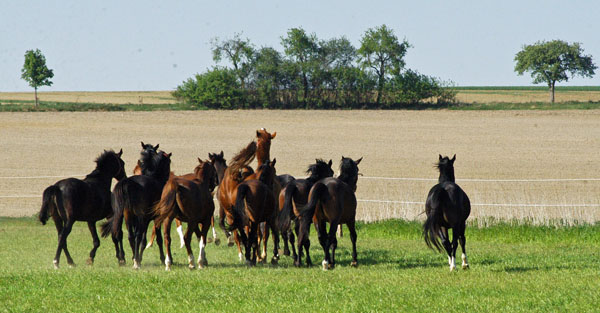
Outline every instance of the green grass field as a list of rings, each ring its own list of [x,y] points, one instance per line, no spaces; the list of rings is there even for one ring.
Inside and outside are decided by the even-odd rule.
[[[235,248],[210,244],[207,248],[208,269],[189,271],[184,250],[174,246],[174,269],[167,273],[159,262],[156,246],[146,251],[141,271],[131,270],[131,261],[124,267],[118,267],[111,239],[102,239],[94,267],[84,264],[92,242],[85,223],[76,223],[69,240],[69,249],[78,266],[69,269],[63,256],[60,270],[51,269],[57,239],[53,224],[42,226],[33,218],[0,218],[0,304],[0,311],[29,312],[151,312],[196,311],[242,312],[277,311],[348,311],[488,312],[574,312],[597,311],[597,301],[600,295],[600,225],[563,228],[501,225],[484,228],[468,227],[466,234],[470,269],[449,272],[446,256],[428,250],[420,237],[420,225],[414,222],[388,221],[372,224],[358,224],[359,268],[350,268],[349,237],[339,239],[337,268],[324,273],[318,265],[311,268],[293,268],[290,257],[283,257],[278,267],[263,264],[251,269],[238,262]],[[316,264],[323,256],[313,232],[311,253]],[[132,253],[125,242],[128,261]],[[194,250],[197,255],[197,241],[194,240]]]

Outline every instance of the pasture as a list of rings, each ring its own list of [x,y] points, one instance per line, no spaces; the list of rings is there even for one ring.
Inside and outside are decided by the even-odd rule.
[[[582,111],[239,111],[0,113],[0,144],[4,152],[0,168],[0,217],[0,235],[0,299],[3,311],[186,311],[193,310],[226,311],[447,311],[449,307],[458,311],[596,311],[600,262],[598,255],[600,244],[598,196],[597,156],[600,145],[600,110]],[[92,241],[85,223],[77,222],[69,239],[69,248],[78,267],[69,269],[64,259],[60,270],[52,270],[52,258],[56,248],[56,232],[51,222],[43,227],[31,216],[39,210],[43,188],[66,176],[84,176],[94,168],[93,160],[104,149],[121,149],[129,175],[139,154],[141,140],[155,144],[172,154],[172,168],[177,174],[189,173],[197,163],[196,157],[223,150],[227,159],[254,138],[256,129],[263,127],[278,133],[271,146],[271,156],[277,158],[277,174],[287,173],[304,178],[303,170],[317,158],[333,159],[336,169],[342,155],[357,158],[362,156],[357,194],[358,202],[358,268],[350,268],[350,241],[346,233],[338,248],[338,268],[324,273],[318,265],[306,270],[294,268],[290,257],[283,257],[278,268],[267,265],[249,269],[238,260],[235,248],[210,244],[207,249],[208,269],[189,271],[184,250],[175,247],[173,272],[165,273],[155,246],[145,253],[141,271],[131,270],[131,250],[126,246],[127,267],[118,267],[111,239],[102,239],[93,268],[85,264]],[[433,166],[438,154],[449,155],[456,153],[456,181],[469,194],[473,207],[466,233],[470,270],[449,273],[446,256],[427,249],[421,237],[422,203],[438,175]],[[323,256],[313,229],[311,235],[313,259],[317,265]],[[194,238],[194,254],[199,249]]]

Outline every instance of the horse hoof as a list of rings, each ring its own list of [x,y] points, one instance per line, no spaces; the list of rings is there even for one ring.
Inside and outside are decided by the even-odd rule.
[[[123,259],[121,260],[119,260],[119,266],[123,266],[126,265],[126,261]]]
[[[221,239],[218,238],[214,239],[214,244],[218,246],[219,244],[220,246],[220,240]]]
[[[453,270],[457,267],[453,266],[450,266],[450,272],[455,271]]]
[[[168,264],[165,268],[165,271],[170,271],[171,269],[171,268]]]
[[[234,246],[234,242],[228,242],[228,247],[230,247]]]
[[[59,262],[55,260],[53,262],[54,269],[59,269]]]
[[[146,245],[145,249],[148,249],[153,246],[153,242],[150,242]]]
[[[271,261],[271,265],[277,266],[278,264],[278,259],[279,258],[273,257]]]
[[[212,243],[213,241],[213,239],[211,238],[207,238],[206,241],[208,243]]]
[[[322,268],[325,272],[326,271],[331,267],[329,267],[329,263],[325,260],[323,260],[322,263]]]
[[[188,266],[190,270],[196,269],[195,268],[195,266],[193,264],[189,264]]]
[[[335,264],[331,263],[333,264],[329,264],[329,269],[334,269],[335,268]]]
[[[182,248],[186,245],[185,244],[183,241],[180,245],[180,248]]]
[[[207,260],[205,259],[206,260],[202,260],[198,262],[198,269],[204,269],[208,264]]]
[[[286,256],[290,256],[290,254],[291,254],[289,250],[284,249],[282,254]]]
[[[68,264],[69,268],[75,268],[76,267],[75,263],[70,263]]]
[[[469,265],[467,264],[463,264],[462,267],[463,270],[465,270],[469,269]]]
[[[88,266],[89,265],[93,265],[94,261],[94,259],[90,258],[88,258],[86,262]]]
[[[351,267],[356,267],[354,268],[358,267],[357,261],[352,261],[351,263]]]
[[[246,260],[246,265],[249,267],[253,267],[255,265],[254,262],[253,262],[250,260]]]

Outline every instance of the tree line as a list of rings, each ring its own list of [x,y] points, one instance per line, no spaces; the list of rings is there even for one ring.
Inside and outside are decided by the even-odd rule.
[[[299,108],[306,109],[363,108],[399,108],[420,103],[445,104],[455,101],[455,92],[450,88],[452,84],[405,67],[404,57],[411,46],[406,40],[399,40],[391,29],[384,25],[366,31],[361,39],[359,48],[354,47],[350,41],[344,37],[321,40],[314,33],[308,34],[303,28],[292,28],[281,38],[282,52],[270,47],[257,48],[247,39],[242,38],[240,34],[235,34],[233,38],[224,40],[213,39],[211,43],[215,66],[184,81],[172,94],[181,101],[221,109],[254,108],[287,109]],[[227,61],[228,66],[218,65]]]

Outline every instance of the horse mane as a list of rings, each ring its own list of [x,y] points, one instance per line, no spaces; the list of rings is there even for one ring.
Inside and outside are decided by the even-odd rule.
[[[165,182],[169,179],[171,173],[170,168],[171,163],[170,159],[170,155],[165,152],[161,150],[157,154],[152,157],[152,170],[146,170],[142,169],[142,173],[145,175],[152,176],[160,181]]]
[[[233,157],[226,173],[234,178],[238,176],[240,171],[254,160],[256,152],[257,146],[256,142],[252,141],[244,148]]]
[[[339,179],[350,185],[355,185],[358,175],[358,168],[355,164],[353,160],[349,158],[342,158],[342,160],[340,166],[340,174],[337,179]]]
[[[86,176],[86,178],[90,177],[97,176],[109,169],[109,167],[116,165],[118,166],[118,162],[112,163],[111,164],[112,160],[118,159],[117,154],[114,150],[110,149],[111,150],[106,150],[95,159],[96,167],[91,173]]]
[[[306,173],[310,176],[306,179],[313,182],[315,182],[321,178],[322,174],[321,172],[323,167],[329,167],[328,163],[322,159],[316,159],[316,163],[309,165],[306,171]]]

